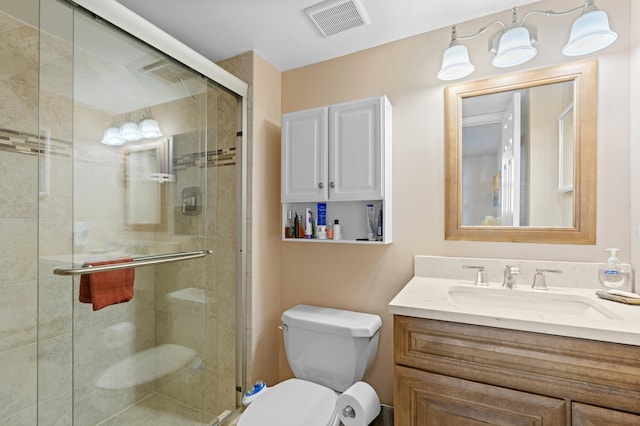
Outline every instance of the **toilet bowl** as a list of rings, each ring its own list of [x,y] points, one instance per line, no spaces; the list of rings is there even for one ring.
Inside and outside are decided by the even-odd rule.
[[[281,318],[287,358],[290,366],[296,378],[289,379],[260,392],[239,419],[238,426],[338,426],[340,421],[337,409],[337,402],[339,394],[361,379],[374,361],[377,350],[379,335],[378,331],[382,324],[379,316],[370,314],[304,305],[297,305],[283,313]]]
[[[259,396],[247,409],[240,418],[238,426],[268,425],[289,426],[339,426],[339,420],[336,405],[338,395],[327,387],[303,380],[293,378],[282,382],[264,391],[264,395]]]

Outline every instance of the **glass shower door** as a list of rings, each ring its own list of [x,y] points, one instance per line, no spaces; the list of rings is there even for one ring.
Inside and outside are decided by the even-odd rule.
[[[40,203],[41,244],[50,245],[51,258],[57,267],[75,269],[105,261],[126,262],[211,249],[211,253],[201,258],[136,268],[133,283],[110,271],[106,279],[134,290],[130,301],[117,291],[109,293],[105,307],[96,302],[106,276],[51,276],[51,264],[40,267],[41,283],[39,310],[42,320],[53,310],[61,327],[51,332],[58,341],[54,347],[42,338],[38,356],[55,359],[55,365],[39,364],[39,397],[57,381],[59,394],[55,403],[38,405],[41,424],[51,423],[52,415],[64,424],[206,424],[236,409],[236,386],[237,292],[238,166],[236,145],[240,119],[238,96],[109,24],[55,0],[42,0],[41,27],[40,128],[50,127],[52,135],[48,168],[48,192]],[[80,288],[92,290],[90,299],[80,293]]]

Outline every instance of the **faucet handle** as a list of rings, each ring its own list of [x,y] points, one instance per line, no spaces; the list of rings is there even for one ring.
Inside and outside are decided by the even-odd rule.
[[[485,267],[483,266],[467,265],[463,265],[463,268],[476,269],[477,269],[477,273],[476,280],[474,284],[477,286],[487,286],[489,285],[486,277]]]
[[[543,272],[558,273],[562,273],[562,270],[556,269],[548,269],[536,268],[536,274],[535,272],[533,283],[531,287],[532,289],[543,290],[548,290],[546,283],[546,278]]]

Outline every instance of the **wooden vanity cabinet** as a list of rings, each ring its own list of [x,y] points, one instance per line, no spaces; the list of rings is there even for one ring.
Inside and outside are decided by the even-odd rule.
[[[640,346],[636,346],[504,329],[401,316],[394,316],[394,356],[395,360],[394,409],[396,426],[461,425],[609,425],[640,425]]]

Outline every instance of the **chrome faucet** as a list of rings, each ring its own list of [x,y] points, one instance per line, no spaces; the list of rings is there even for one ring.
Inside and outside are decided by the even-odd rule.
[[[562,270],[556,269],[543,269],[537,268],[534,276],[534,280],[531,288],[538,290],[548,290],[545,277],[544,272],[562,273]]]
[[[503,287],[507,288],[512,289],[517,287],[515,281],[515,275],[518,275],[520,272],[518,267],[514,267],[507,265],[505,268],[504,272],[504,276]]]
[[[467,265],[463,265],[463,268],[476,269],[477,269],[477,274],[475,284],[477,286],[487,286],[489,285],[487,281],[485,269],[485,267],[483,266]]]

